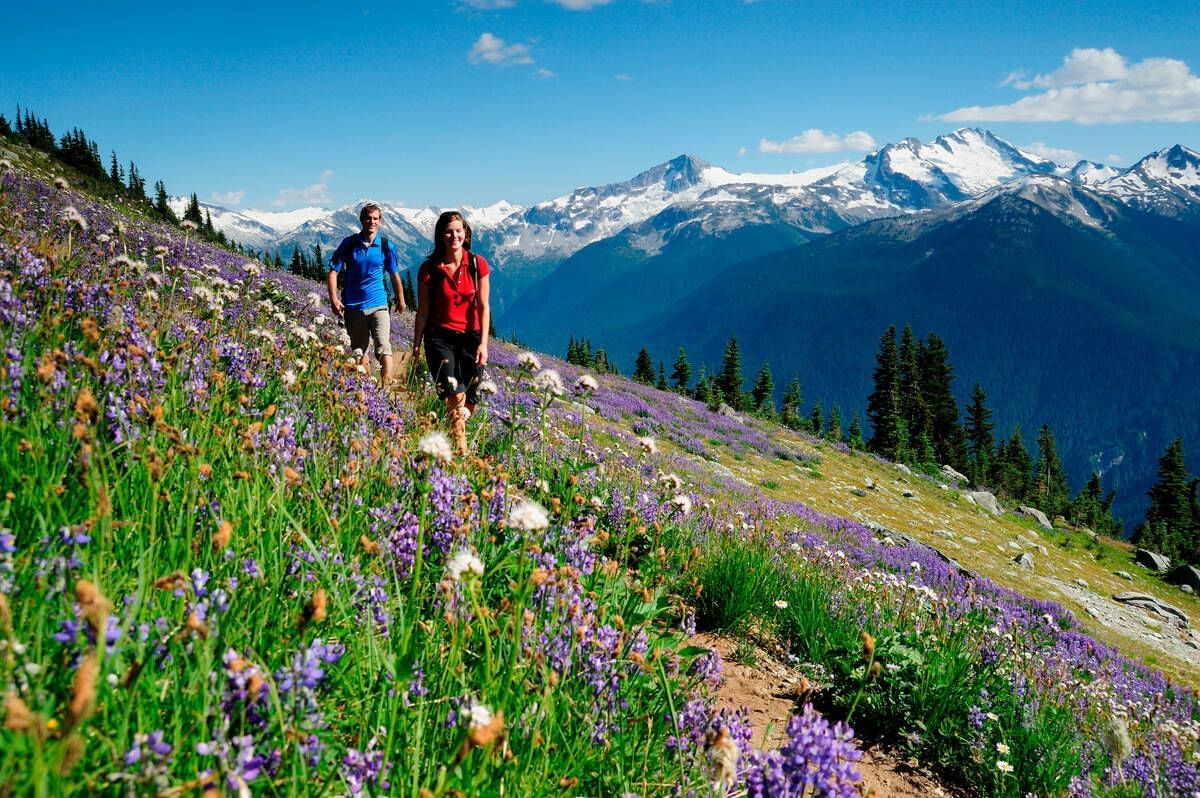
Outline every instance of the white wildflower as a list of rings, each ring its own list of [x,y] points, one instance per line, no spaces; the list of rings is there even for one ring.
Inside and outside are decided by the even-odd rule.
[[[657,445],[655,440],[652,437],[646,436],[644,437],[638,437],[637,442],[643,453],[650,454],[657,454]]]
[[[575,391],[579,393],[590,393],[596,391],[599,386],[597,380],[591,374],[583,374],[577,378],[574,384]]]
[[[671,499],[671,504],[675,506],[684,516],[689,515],[692,509],[692,501],[690,497],[685,494],[678,494]]]
[[[1002,754],[1008,754],[1010,751],[1010,747],[1006,743],[1002,742],[997,742],[995,746],[997,753]]]
[[[295,359],[295,366],[298,370],[302,372],[307,369],[308,365],[307,361],[302,359]]]
[[[260,275],[263,268],[261,264],[257,262],[249,261],[243,265],[243,269],[246,274],[250,276],[256,277]]]
[[[535,502],[523,502],[510,510],[507,520],[508,527],[524,531],[532,532],[544,530],[549,526],[549,520],[545,510]]]
[[[910,565],[910,569],[914,572],[919,573],[921,570],[921,564],[915,561],[911,561],[909,565]]]
[[[1112,718],[1103,731],[1103,739],[1115,763],[1120,764],[1132,753],[1132,744],[1128,728],[1123,718],[1118,715]]]
[[[996,765],[997,769],[1004,773],[1009,773],[1013,772],[1014,768],[1010,763],[1002,759],[997,761]]]
[[[664,473],[660,472],[659,479],[659,484],[664,493],[673,493],[681,491],[683,487],[682,479],[676,473]]]
[[[774,602],[774,606],[779,609],[787,609],[789,605],[787,601],[782,599],[778,599]]]
[[[98,242],[105,244],[111,242],[111,237],[107,234],[100,234],[97,238]]]
[[[738,762],[740,754],[739,748],[724,728],[723,729],[716,733],[716,737],[709,743],[706,753],[710,767],[710,774],[713,784],[714,791],[719,795],[724,796],[730,791],[737,780]]]
[[[154,249],[155,254],[159,256],[164,256],[168,254],[168,247],[164,245],[157,245]]]
[[[180,223],[182,228],[188,231],[194,231],[198,230],[198,225],[194,221],[190,220],[184,220]]]
[[[151,303],[155,303],[160,299],[158,292],[153,289],[149,289],[142,293],[147,302]]]
[[[60,217],[63,222],[76,225],[85,233],[88,229],[88,223],[79,210],[72,206],[66,206],[60,213]]]
[[[477,576],[482,576],[484,572],[484,566],[481,560],[473,553],[467,550],[461,550],[448,563],[446,567],[446,576],[450,581],[455,583],[459,582],[464,574],[473,574]]]
[[[551,369],[544,369],[536,374],[532,380],[532,384],[535,389],[548,395],[561,396],[565,391],[561,376],[557,370]]]
[[[474,701],[466,713],[469,728],[473,730],[481,729],[486,727],[493,721],[493,713],[490,707]]]
[[[494,381],[490,379],[484,379],[477,387],[477,393],[486,396],[491,396],[498,393],[498,387]]]
[[[531,352],[526,351],[519,354],[517,360],[519,366],[523,369],[530,371],[536,371],[542,368],[541,363],[537,356]]]
[[[322,298],[318,293],[314,291],[307,292],[307,299],[310,305],[314,307],[319,307],[322,303]]]
[[[328,322],[329,318],[323,314],[319,314],[314,317],[314,322],[318,325],[322,325]]]
[[[456,390],[458,386],[458,381],[455,377],[451,376],[447,376],[446,381],[451,390]]]
[[[0,159],[0,171],[9,171],[14,169],[13,163],[7,159]]]
[[[282,373],[282,380],[286,387],[290,387],[295,384],[297,378],[296,374],[293,370],[289,369]]]
[[[357,363],[365,354],[363,350],[359,348],[352,349],[351,358],[348,362],[351,364]]]
[[[69,189],[70,185],[66,179],[60,176],[54,179],[54,185],[58,188],[64,190]]]
[[[439,431],[434,431],[426,434],[418,440],[418,451],[432,459],[444,462],[450,462],[452,458],[452,449],[450,443],[445,434]]]
[[[589,500],[589,504],[592,509],[597,512],[602,511],[604,507],[603,500],[598,496],[592,496]]]

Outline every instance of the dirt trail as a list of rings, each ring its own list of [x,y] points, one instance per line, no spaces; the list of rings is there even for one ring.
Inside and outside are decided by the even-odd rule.
[[[732,661],[738,643],[731,638],[708,634],[698,634],[689,643],[716,650],[724,661],[724,680],[717,693],[717,707],[730,709],[747,708],[754,726],[753,745],[767,749],[777,748],[786,738],[786,726],[790,716],[801,709],[795,693],[803,673],[776,660],[760,649],[755,649],[755,664],[752,668]],[[863,756],[858,768],[862,776],[860,791],[862,795],[878,798],[931,798],[954,795],[953,791],[944,787],[922,768],[913,766],[895,753],[878,747],[863,749]]]

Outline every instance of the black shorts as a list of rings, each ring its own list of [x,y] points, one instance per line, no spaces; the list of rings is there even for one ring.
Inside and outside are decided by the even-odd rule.
[[[425,357],[430,374],[437,386],[440,398],[445,399],[457,393],[466,393],[466,402],[473,404],[477,403],[476,389],[483,378],[482,370],[476,364],[476,353],[481,341],[481,331],[456,332],[442,328],[433,328],[426,331],[424,337]]]

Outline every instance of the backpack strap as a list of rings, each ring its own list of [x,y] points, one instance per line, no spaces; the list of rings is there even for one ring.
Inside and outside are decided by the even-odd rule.
[[[387,275],[387,266],[390,253],[390,246],[389,239],[385,236],[381,236],[381,243],[382,255],[383,261],[382,280],[384,287],[386,297],[388,298],[389,304],[398,303],[393,294],[393,290]]]

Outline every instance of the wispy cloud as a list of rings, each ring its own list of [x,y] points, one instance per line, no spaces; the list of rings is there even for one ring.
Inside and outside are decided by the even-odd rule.
[[[1084,159],[1083,155],[1071,149],[1054,147],[1041,142],[1034,142],[1022,147],[1022,149],[1059,164],[1072,165]]]
[[[588,10],[592,8],[608,4],[612,0],[547,0],[566,9],[576,11]]]
[[[1024,72],[1010,73],[1000,84],[1031,93],[1011,104],[963,107],[931,118],[952,123],[1012,121],[1052,122],[1070,121],[1086,124],[1150,121],[1185,122],[1200,121],[1200,77],[1193,75],[1185,61],[1167,58],[1147,58],[1132,65],[1114,49],[1078,48],[1067,55],[1058,69],[1026,80]]]
[[[776,142],[763,138],[759,144],[759,152],[774,154],[797,154],[830,153],[848,151],[867,151],[875,148],[875,140],[865,131],[856,131],[843,135],[827,132],[817,129],[809,129],[783,142]]]
[[[545,68],[540,68],[533,73],[533,77],[539,79],[545,79],[557,77],[557,73]]]
[[[516,0],[460,0],[461,4],[468,7],[479,10],[489,10],[511,8],[516,5]]]
[[[614,75],[614,79],[620,81],[631,81],[634,79],[630,74],[622,72]]]
[[[333,170],[325,169],[321,173],[318,181],[302,188],[286,188],[279,190],[277,198],[271,203],[275,206],[303,203],[308,204],[325,204],[331,201],[328,192],[328,182],[334,175]]]
[[[488,32],[484,32],[474,44],[467,56],[469,61],[473,64],[487,63],[499,66],[509,66],[521,64],[533,64],[534,60],[530,53],[530,46],[526,44],[506,44],[504,40]]]
[[[212,192],[210,199],[212,202],[223,205],[236,205],[240,204],[245,193],[244,189],[235,191],[223,192]]]

